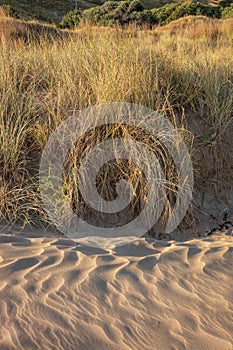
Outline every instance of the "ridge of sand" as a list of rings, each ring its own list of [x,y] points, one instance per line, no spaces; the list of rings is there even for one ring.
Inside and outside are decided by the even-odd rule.
[[[168,242],[142,238],[130,244],[116,248],[113,254],[100,249],[85,247],[70,239],[36,235],[0,234],[0,350],[38,349],[49,350],[56,349],[63,350],[141,349],[168,350],[172,349],[211,350],[229,350],[233,348],[233,295],[232,291],[233,269],[233,236],[214,236],[182,242]]]

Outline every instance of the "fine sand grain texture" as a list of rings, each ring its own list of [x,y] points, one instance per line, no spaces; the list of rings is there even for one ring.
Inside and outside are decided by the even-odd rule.
[[[233,236],[218,236],[183,242],[168,242],[142,238],[131,244],[117,248],[111,253],[98,249],[85,247],[70,239],[28,234],[8,234],[0,234],[0,350],[7,350],[53,350],[98,350],[109,349],[126,350],[141,349],[168,350],[172,349],[209,350],[231,350],[233,342]]]

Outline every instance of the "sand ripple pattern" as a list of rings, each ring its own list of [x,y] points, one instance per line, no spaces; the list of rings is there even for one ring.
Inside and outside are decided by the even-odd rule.
[[[233,269],[233,237],[214,237],[180,243],[140,239],[129,245],[116,248],[115,254],[111,254],[103,250],[82,246],[70,239],[1,234],[0,242],[0,350],[7,350],[104,350],[144,349],[153,350],[180,350],[184,349],[197,350],[231,350],[233,342],[233,295],[232,291]]]

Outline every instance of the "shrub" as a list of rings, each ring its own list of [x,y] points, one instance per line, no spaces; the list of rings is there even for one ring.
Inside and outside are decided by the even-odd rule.
[[[119,25],[124,26],[133,23],[139,26],[146,25],[151,27],[155,24],[165,25],[174,20],[187,16],[194,15],[192,16],[201,15],[214,18],[224,18],[233,16],[233,5],[226,7],[226,5],[229,5],[231,0],[223,0],[220,6],[215,7],[204,5],[198,2],[176,4],[176,3],[166,5],[162,7],[150,10],[146,10],[140,0],[127,0],[125,1],[109,1],[100,6],[88,9],[82,12],[75,10],[68,13],[58,25],[62,28],[73,28],[79,24],[81,16],[91,24],[107,26]]]
[[[144,11],[144,7],[140,1],[138,0],[132,0],[134,1],[129,1],[128,8],[128,13],[135,12],[140,12]]]
[[[225,8],[231,6],[232,2],[232,0],[222,0],[219,4],[221,8]]]
[[[164,24],[169,23],[168,19],[172,14],[177,5],[175,4],[169,4],[159,8],[153,9],[151,10],[153,14],[157,17],[160,24]]]
[[[110,1],[105,3],[104,5],[86,10],[83,13],[83,18],[87,20],[92,24],[97,25],[104,25],[108,26],[119,25],[124,26],[133,23],[140,26],[143,25],[149,25],[150,27],[158,22],[157,17],[149,10],[145,10],[143,4],[138,0],[129,0],[120,2],[114,1]]]
[[[138,26],[142,26],[146,25],[150,27],[151,27],[156,24],[158,24],[158,19],[152,12],[148,10],[145,10],[141,12],[132,12],[130,16],[130,20]]]
[[[74,10],[69,12],[65,15],[60,23],[58,23],[58,27],[61,28],[66,28],[70,29],[74,28],[79,25],[80,20],[81,16],[81,12],[78,10]]]
[[[233,17],[233,4],[230,5],[232,6],[227,7],[222,10],[222,18],[228,18]]]
[[[153,9],[152,11],[154,15],[158,18],[159,24],[164,25],[169,23],[174,20],[187,16],[194,15],[203,15],[211,17],[220,17],[220,12],[219,7],[213,8],[215,7],[206,6],[199,3],[184,3],[182,4],[169,4],[164,6],[160,8]]]

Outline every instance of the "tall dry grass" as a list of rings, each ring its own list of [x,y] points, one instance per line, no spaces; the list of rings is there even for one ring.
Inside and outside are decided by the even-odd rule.
[[[188,26],[180,21],[163,29],[151,31],[141,31],[131,27],[127,30],[85,27],[67,36],[52,39],[45,36],[39,40],[14,38],[18,35],[9,36],[0,24],[0,58],[1,62],[0,69],[0,222],[20,222],[21,224],[46,222],[47,218],[42,208],[38,183],[38,166],[41,153],[53,130],[74,110],[79,110],[95,104],[122,101],[144,105],[166,115],[180,130],[189,143],[191,139],[185,127],[199,118],[208,128],[208,132],[201,141],[201,147],[215,148],[220,145],[222,139],[232,125],[233,93],[233,27],[231,21],[213,22],[199,20],[194,26],[191,18]],[[69,165],[67,176],[69,183],[65,185],[67,200],[73,201],[75,190],[75,173]],[[138,199],[139,206],[143,205],[142,184],[137,182],[137,170],[133,167],[127,176],[132,179]],[[82,150],[94,143],[94,134],[88,139],[77,145],[77,150]],[[76,194],[74,206],[77,211],[82,207],[82,200]],[[120,164],[117,171],[125,172],[125,165]],[[174,179],[170,188],[171,193],[178,182]],[[77,152],[69,164],[76,164]],[[106,139],[106,130],[102,130],[101,139]],[[126,127],[120,133],[130,133]],[[150,146],[152,141],[148,138],[146,143]],[[115,134],[117,130],[111,130],[111,136]],[[175,173],[170,169],[171,176],[175,177]],[[200,170],[197,166],[196,173]]]

